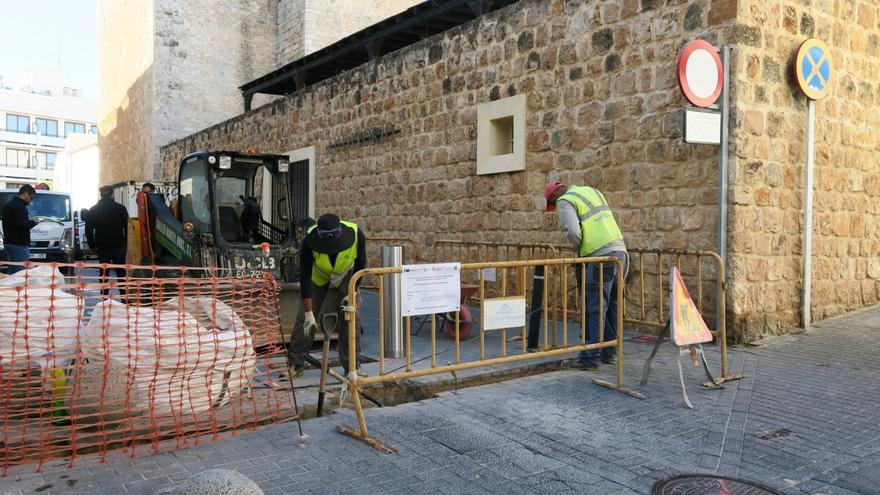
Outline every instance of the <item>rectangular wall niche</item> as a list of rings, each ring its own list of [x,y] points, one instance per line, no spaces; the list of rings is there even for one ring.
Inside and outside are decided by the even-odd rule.
[[[477,175],[483,175],[525,170],[525,157],[526,135],[525,129],[526,107],[526,95],[517,95],[501,100],[485,103],[478,105],[477,166]]]

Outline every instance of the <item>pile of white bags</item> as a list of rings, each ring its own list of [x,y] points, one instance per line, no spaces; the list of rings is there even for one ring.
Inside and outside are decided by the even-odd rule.
[[[88,324],[84,322],[84,305],[87,300],[64,291],[64,276],[46,264],[0,278],[0,369],[37,363],[48,373],[75,358],[89,358],[102,361],[109,358],[128,369],[137,389],[138,407],[153,415],[172,415],[195,414],[226,403],[245,388],[255,372],[255,354],[249,330],[231,307],[210,297],[172,298],[154,308],[131,306],[109,299],[103,300],[92,309]],[[99,390],[78,390],[81,396],[94,395],[95,403],[100,401]]]
[[[47,265],[42,265],[0,278],[0,363],[22,363],[30,361],[39,363],[42,367],[53,367],[55,359],[75,354],[77,336],[81,323],[82,310],[78,298],[62,290],[64,279],[59,271]]]
[[[105,356],[129,368],[138,388],[139,406],[154,415],[174,414],[195,414],[226,403],[247,385],[255,370],[255,354],[248,329],[228,305],[208,297],[168,299],[156,308],[130,306],[111,300],[106,300],[95,306],[82,337],[83,356],[101,358]]]

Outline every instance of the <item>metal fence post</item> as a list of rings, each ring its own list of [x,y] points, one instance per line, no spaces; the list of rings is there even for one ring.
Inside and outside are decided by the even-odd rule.
[[[386,275],[383,289],[384,293],[384,307],[378,309],[383,312],[385,325],[384,338],[385,356],[394,359],[402,357],[403,353],[403,322],[401,314],[401,276],[398,274]],[[380,253],[380,267],[402,267],[403,249],[399,246],[382,246]]]

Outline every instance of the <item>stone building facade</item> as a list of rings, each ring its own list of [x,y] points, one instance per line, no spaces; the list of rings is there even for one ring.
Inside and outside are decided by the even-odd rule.
[[[234,0],[99,0],[98,44],[100,66],[99,141],[102,167],[101,184],[159,179],[159,147],[218,122],[238,115],[243,108],[239,86],[274,69],[351,33],[399,12],[418,2],[414,0]],[[257,97],[255,106],[270,101],[272,97]]]
[[[729,322],[741,340],[796,327],[800,304],[805,102],[792,80],[791,58],[800,41],[811,36],[824,38],[834,50],[836,73],[833,94],[818,104],[813,313],[821,318],[876,303],[880,273],[875,225],[880,217],[871,200],[880,190],[876,176],[879,122],[869,109],[878,107],[878,40],[880,36],[875,1],[703,0],[664,2],[652,0],[524,0],[167,145],[161,151],[163,177],[174,178],[181,156],[196,150],[255,146],[267,153],[315,147],[318,212],[334,211],[357,221],[372,235],[413,237],[424,246],[442,237],[503,242],[563,242],[555,216],[544,212],[542,190],[548,180],[592,185],[605,192],[631,247],[714,249],[717,241],[718,147],[682,142],[683,99],[675,78],[676,57],[683,43],[695,38],[732,46],[729,262]],[[526,170],[496,175],[476,175],[478,105],[514,95],[527,95]],[[346,137],[374,127],[394,127],[400,134],[373,144],[331,147]]]

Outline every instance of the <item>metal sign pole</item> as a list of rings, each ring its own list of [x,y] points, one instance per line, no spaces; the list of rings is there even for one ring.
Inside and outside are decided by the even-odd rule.
[[[814,141],[814,129],[815,101],[807,98],[807,143],[806,154],[804,218],[804,243],[803,262],[802,325],[804,329],[808,329],[811,322],[811,263],[812,241],[812,223],[813,189]]]
[[[718,230],[717,249],[723,263],[726,267],[727,257],[728,211],[729,178],[728,171],[729,137],[729,80],[731,47],[724,45],[721,49],[721,58],[723,69],[723,83],[721,97],[721,138],[719,162],[718,223]],[[723,297],[723,281],[718,281],[716,299]],[[719,312],[716,316],[716,329],[721,328],[721,316]]]

